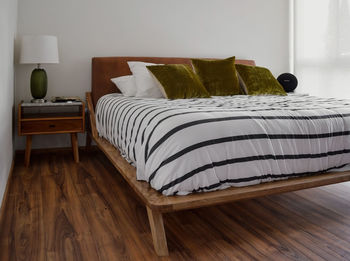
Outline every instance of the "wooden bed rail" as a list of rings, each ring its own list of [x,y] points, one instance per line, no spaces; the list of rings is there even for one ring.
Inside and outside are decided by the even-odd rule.
[[[288,192],[338,183],[348,181],[350,181],[350,171],[321,174],[305,177],[265,183],[257,185],[242,187],[233,187],[223,190],[191,194],[186,196],[165,196],[155,190],[146,182],[136,180],[136,169],[131,165],[121,156],[119,151],[104,138],[99,137],[96,127],[95,113],[92,100],[91,92],[87,92],[86,96],[90,118],[92,137],[99,147],[128,183],[146,206],[156,253],[160,256],[168,255],[168,252],[163,222],[162,213],[171,212],[188,209],[191,209],[226,203],[235,201]]]

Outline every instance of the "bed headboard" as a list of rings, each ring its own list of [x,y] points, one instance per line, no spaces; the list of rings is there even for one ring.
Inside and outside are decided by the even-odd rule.
[[[92,60],[92,86],[91,90],[93,103],[95,107],[99,98],[104,95],[109,93],[120,92],[110,79],[121,76],[130,75],[131,73],[127,64],[127,61],[138,61],[154,63],[171,64],[191,64],[191,58],[180,58],[158,57],[93,57]],[[252,60],[236,60],[236,63],[250,65],[254,66],[255,62]]]

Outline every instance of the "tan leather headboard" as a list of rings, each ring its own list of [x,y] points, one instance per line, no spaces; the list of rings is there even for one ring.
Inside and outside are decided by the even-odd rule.
[[[93,103],[95,107],[98,100],[101,96],[111,93],[120,92],[110,79],[121,76],[130,75],[131,73],[127,64],[127,61],[138,61],[154,63],[171,64],[191,64],[190,58],[180,58],[158,57],[93,57],[92,60],[92,90],[91,88]],[[236,63],[250,65],[254,66],[255,62],[252,60],[236,60]]]

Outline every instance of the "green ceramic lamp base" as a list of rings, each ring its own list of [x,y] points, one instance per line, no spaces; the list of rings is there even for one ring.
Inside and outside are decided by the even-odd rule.
[[[47,75],[45,70],[41,68],[40,69],[38,64],[38,68],[34,69],[31,75],[31,82],[30,84],[32,97],[35,99],[42,99],[46,96],[47,90]]]

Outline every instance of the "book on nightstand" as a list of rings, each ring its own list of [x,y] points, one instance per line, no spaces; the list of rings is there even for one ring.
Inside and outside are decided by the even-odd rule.
[[[55,96],[57,97],[52,97],[51,101],[54,103],[59,103],[70,102],[74,102],[81,101],[80,97],[76,96],[70,96],[72,97],[66,96]]]

